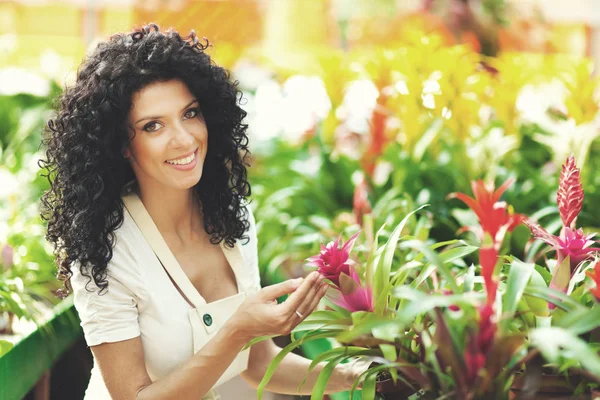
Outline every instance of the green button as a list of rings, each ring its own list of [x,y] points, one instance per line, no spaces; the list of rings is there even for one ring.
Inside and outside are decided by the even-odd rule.
[[[213,322],[212,316],[209,314],[204,314],[203,317],[203,322],[204,322],[206,326],[211,326]]]

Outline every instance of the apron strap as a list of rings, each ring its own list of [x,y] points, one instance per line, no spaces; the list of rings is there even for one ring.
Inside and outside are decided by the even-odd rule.
[[[198,308],[207,303],[202,297],[186,275],[167,245],[154,222],[136,192],[132,191],[123,196],[123,201],[128,211],[146,239],[151,246],[156,255],[173,280],[194,307]]]

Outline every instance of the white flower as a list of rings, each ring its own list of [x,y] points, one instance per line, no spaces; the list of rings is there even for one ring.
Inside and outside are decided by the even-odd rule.
[[[474,127],[471,131],[471,137],[467,146],[467,155],[472,161],[472,165],[477,172],[491,171],[492,175],[494,166],[500,165],[500,162],[505,155],[518,147],[518,138],[514,135],[505,135],[504,129],[499,127],[493,128],[485,135],[479,127]]]
[[[552,133],[548,134],[538,133],[534,135],[533,139],[542,144],[549,147],[553,153],[553,158],[557,165],[561,165],[570,154],[574,155],[580,169],[584,166],[592,144],[600,135],[600,118],[597,116],[595,120],[585,124],[577,125],[575,121],[571,119],[564,121],[553,121],[553,125],[546,129]]]
[[[21,93],[25,93],[43,97],[48,96],[50,89],[50,82],[46,79],[34,73],[19,68],[11,67],[0,70],[0,95],[15,95]]]
[[[373,82],[367,79],[351,81],[346,88],[344,98],[341,105],[336,111],[336,115],[339,119],[343,120],[348,129],[352,132],[356,133],[365,134],[369,132],[370,128],[369,124],[379,96],[379,91]]]
[[[332,107],[330,99],[326,91],[323,81],[317,77],[309,77],[296,75],[289,78],[283,85],[283,112],[281,119],[284,135],[292,141],[296,141],[304,133],[314,128],[317,123],[327,117]]]
[[[259,141],[267,141],[281,134],[281,123],[279,117],[281,114],[281,106],[283,97],[280,85],[273,79],[262,84],[258,87],[254,96],[245,93],[244,97],[248,101],[241,106],[248,112],[247,120],[249,133],[253,138]]]
[[[249,91],[255,91],[261,85],[271,80],[273,73],[267,69],[257,64],[246,60],[242,59],[236,63],[232,69],[232,73],[240,83],[240,87]]]
[[[535,86],[530,84],[524,86],[519,93],[516,103],[516,107],[520,114],[523,121],[536,124],[546,130],[554,129],[555,121],[548,113],[548,109],[553,108],[566,113],[565,99],[568,93],[568,91],[561,80],[555,79],[550,82]]]
[[[249,126],[249,132],[260,141],[265,141],[280,135],[284,135],[286,139],[292,142],[297,142],[303,134],[315,127],[317,123],[327,117],[332,107],[323,82],[320,78],[296,75],[289,78],[282,86],[274,80],[269,80],[259,85],[254,96],[247,94],[243,96],[249,100],[243,107],[248,113],[247,122]]]
[[[516,105],[521,114],[522,119],[527,122],[535,123],[546,132],[540,132],[534,135],[534,140],[552,149],[554,161],[559,165],[572,153],[578,161],[578,165],[582,168],[589,153],[590,148],[594,140],[600,136],[600,114],[591,122],[577,125],[574,119],[563,120],[554,118],[547,112],[550,107],[567,114],[565,99],[568,94],[568,90],[560,80],[555,79],[548,83],[536,86],[526,85],[519,94]]]

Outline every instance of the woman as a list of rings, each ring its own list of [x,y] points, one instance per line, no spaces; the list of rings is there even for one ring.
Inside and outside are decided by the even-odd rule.
[[[244,353],[245,344],[259,336],[287,334],[314,310],[327,288],[316,271],[304,279],[292,280],[260,289],[254,219],[245,199],[251,194],[246,172],[247,138],[244,112],[238,105],[238,91],[226,71],[213,63],[193,31],[186,39],[173,30],[162,32],[154,23],[130,33],[115,35],[97,47],[80,68],[74,85],[66,89],[59,102],[57,115],[49,121],[44,143],[47,149],[43,165],[49,169],[50,190],[42,197],[42,215],[48,222],[47,237],[54,247],[61,279],[65,281],[65,295],[72,288],[84,335],[96,361],[85,398],[144,399],[186,399],[219,398],[213,387],[237,373],[255,388],[279,349],[270,339],[257,343]],[[266,389],[272,392],[296,394],[311,362],[291,353],[284,358]],[[357,367],[340,366],[335,370],[327,391],[348,390],[358,373]],[[322,365],[310,373],[300,393],[309,394]],[[276,298],[289,293],[287,301],[277,305]]]

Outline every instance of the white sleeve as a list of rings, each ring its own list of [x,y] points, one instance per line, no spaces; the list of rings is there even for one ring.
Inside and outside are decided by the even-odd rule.
[[[126,244],[117,236],[117,243],[113,251],[113,256],[107,267],[108,274],[106,278],[109,287],[100,294],[100,290],[91,279],[88,285],[88,278],[82,275],[79,269],[79,263],[75,263],[72,267],[71,283],[74,294],[74,304],[80,318],[86,342],[88,346],[125,340],[140,336],[140,329],[138,319],[139,312],[138,308],[140,292],[143,288],[134,257]]]
[[[253,292],[258,291],[261,289],[260,275],[258,259],[257,234],[256,233],[256,223],[250,205],[247,205],[248,214],[249,218],[248,219],[250,224],[248,233],[249,240],[247,244],[243,245],[244,253],[250,272],[251,287]]]

